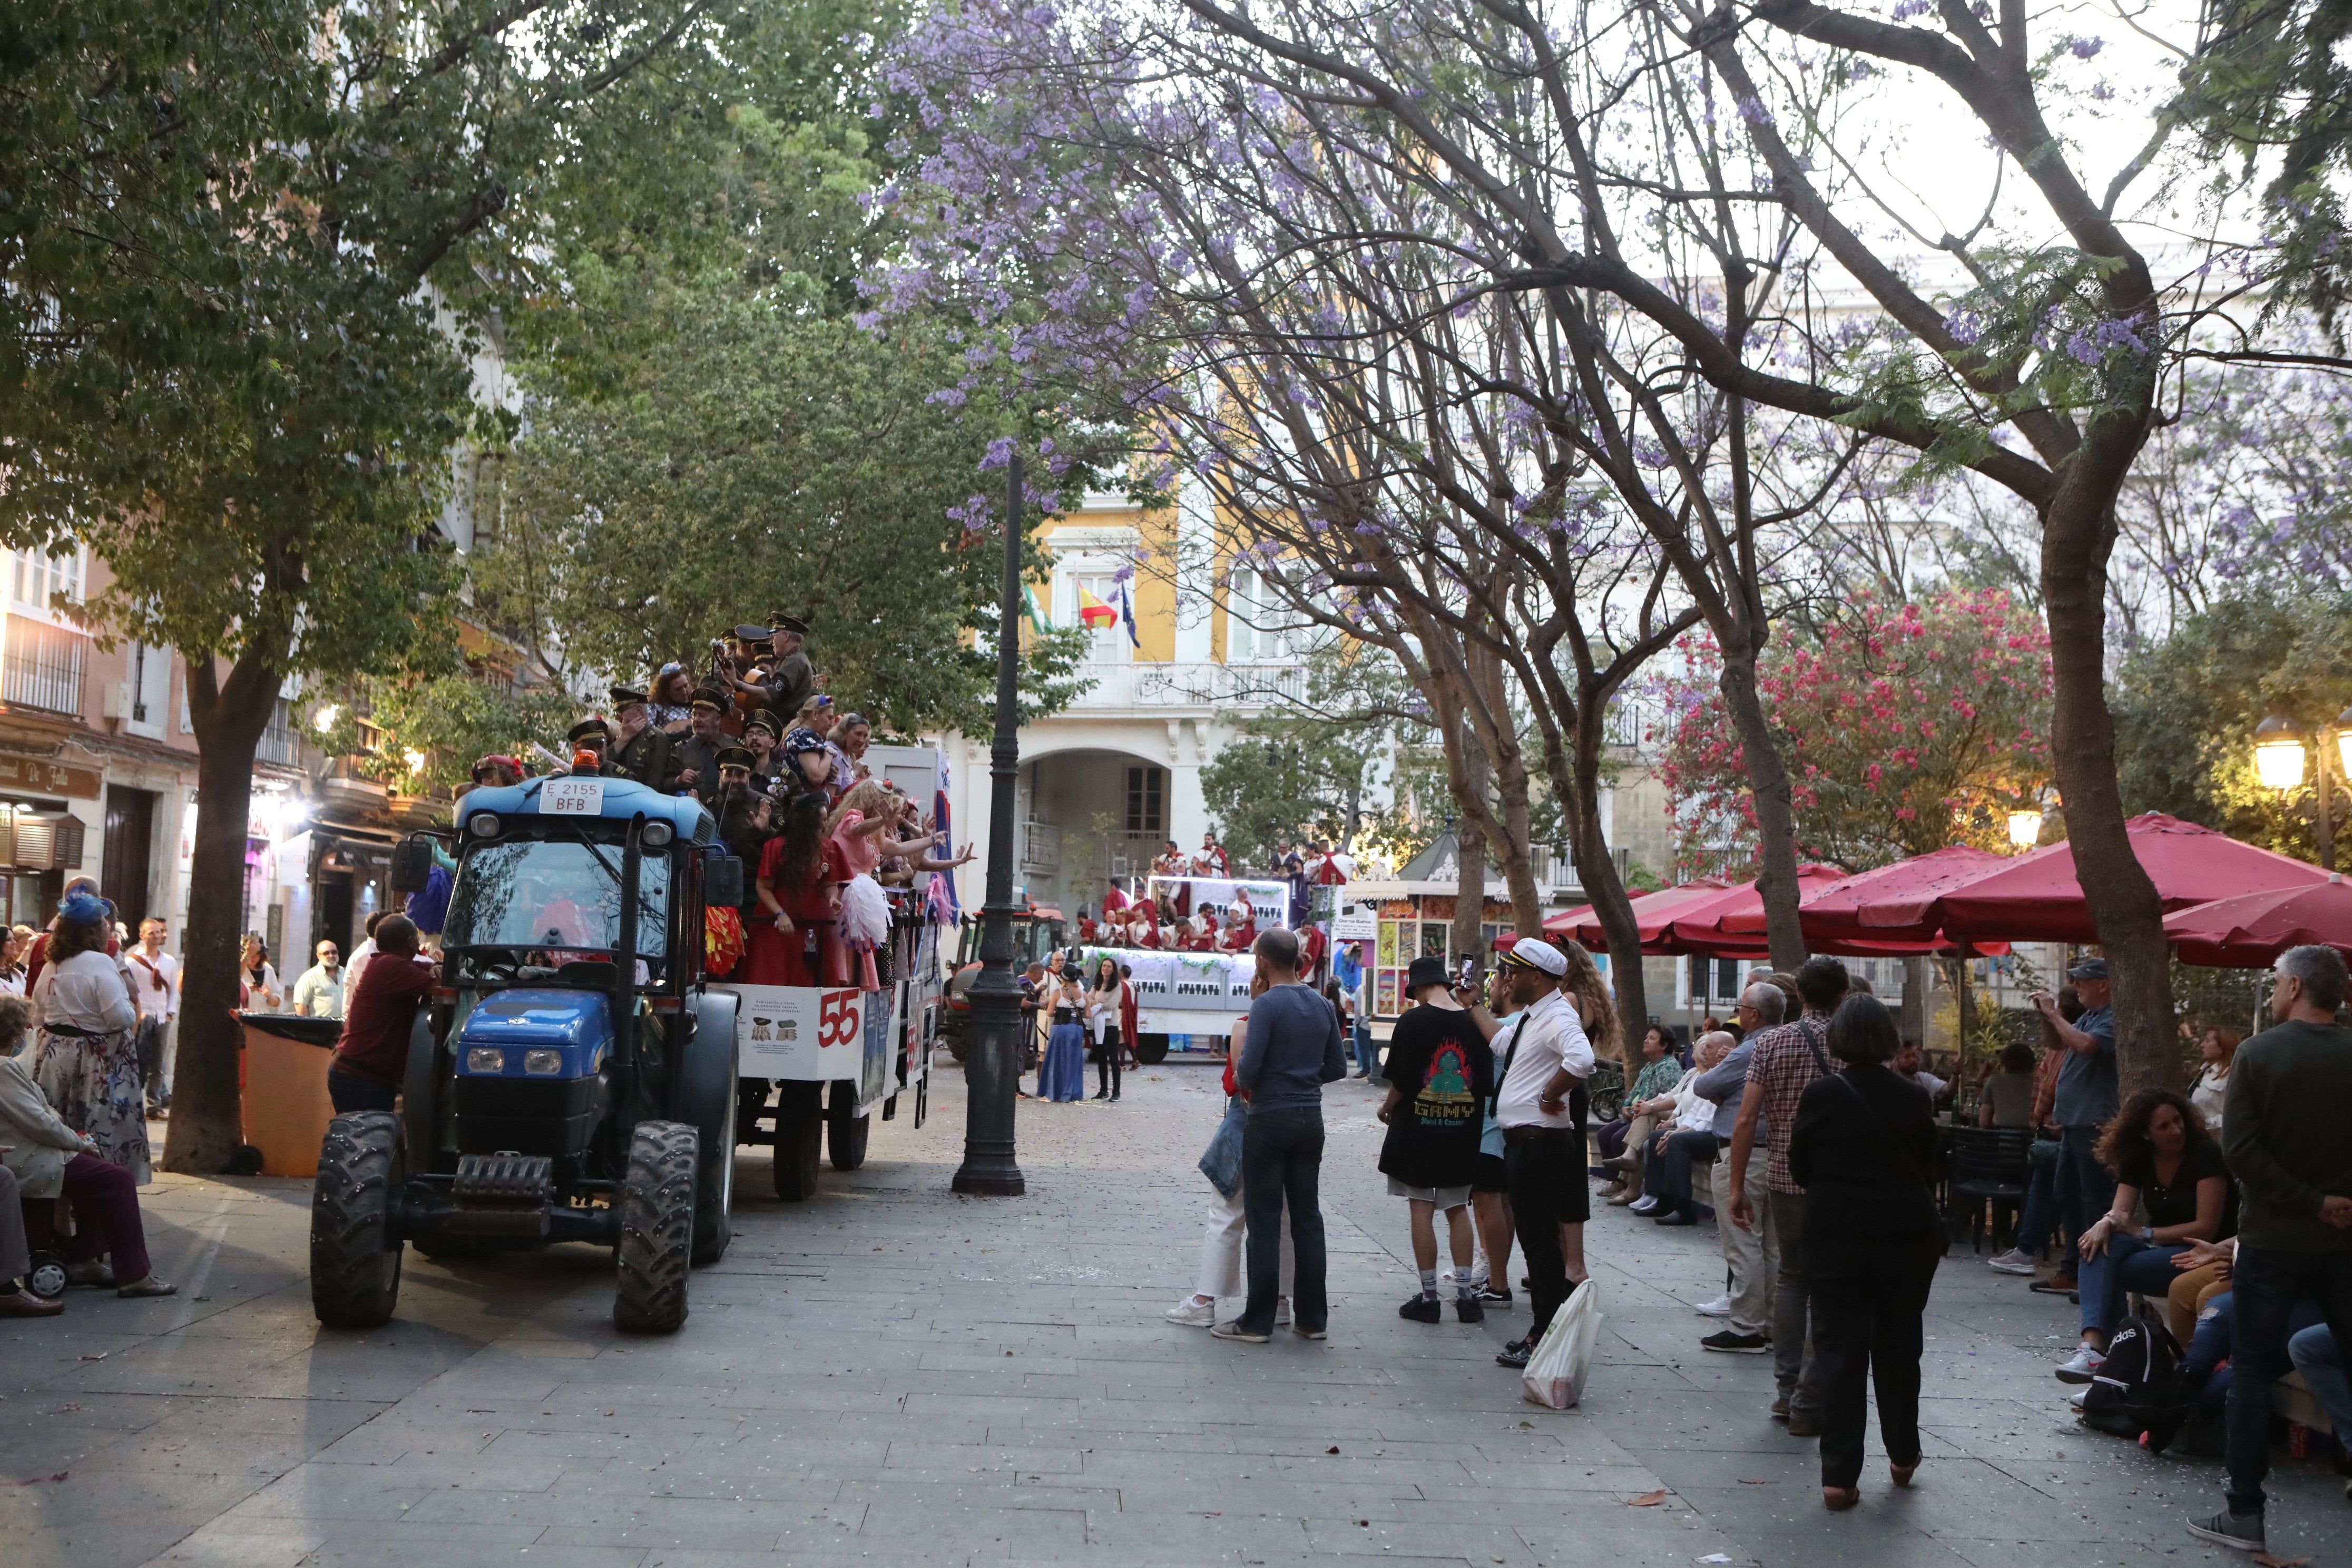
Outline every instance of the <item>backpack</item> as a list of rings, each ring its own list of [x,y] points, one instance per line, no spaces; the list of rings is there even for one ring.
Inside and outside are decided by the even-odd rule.
[[[2162,1324],[2136,1320],[2115,1331],[2103,1362],[2091,1379],[2083,1405],[2084,1423],[2093,1429],[2138,1441],[2146,1433],[2161,1432],[2158,1448],[2179,1429],[2175,1393],[2182,1360],[2179,1348]]]

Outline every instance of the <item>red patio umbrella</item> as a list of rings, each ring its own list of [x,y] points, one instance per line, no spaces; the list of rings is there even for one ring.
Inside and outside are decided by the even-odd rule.
[[[1725,889],[1713,898],[1675,910],[1656,939],[1662,951],[1732,957],[1766,952],[1763,903],[1753,880]],[[1798,868],[1800,906],[1842,879],[1845,874],[1834,866],[1808,862]]]
[[[1886,900],[1895,924],[1932,921],[1954,937],[2080,942],[2098,940],[2077,877],[2070,843],[2060,842],[2016,858],[2004,867],[1938,894]],[[2325,881],[2327,874],[2313,865],[2233,840],[2225,835],[2158,812],[2133,818],[2126,826],[2133,851],[2154,882],[2168,912],[2259,890],[2277,890]]]
[[[1951,846],[1886,866],[1846,876],[1802,899],[1799,920],[1810,947],[1825,951],[1840,942],[1951,946],[1934,923],[1903,920],[1904,911],[2012,863],[2009,858],[1967,846]],[[1725,932],[1762,934],[1766,923],[1760,905],[1727,913],[1721,922]]]
[[[2352,956],[2352,890],[2340,873],[2328,873],[2323,881],[2244,893],[2178,910],[2165,919],[2165,933],[2181,962],[2215,967],[2254,968],[2268,965],[2289,947],[2324,944]]]
[[[1685,885],[1633,895],[1631,900],[1641,940],[1645,948],[1658,938],[1676,912],[1709,900],[1727,889],[1730,885],[1714,878],[1701,878]],[[1605,950],[1607,938],[1591,906],[1588,903],[1549,917],[1542,927],[1547,934],[1567,935],[1591,950]]]

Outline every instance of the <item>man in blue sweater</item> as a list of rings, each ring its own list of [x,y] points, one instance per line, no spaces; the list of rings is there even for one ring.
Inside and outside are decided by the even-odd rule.
[[[1243,1161],[1248,1291],[1242,1317],[1212,1329],[1217,1338],[1265,1344],[1272,1337],[1279,1284],[1279,1246],[1286,1201],[1295,1254],[1294,1331],[1307,1340],[1324,1340],[1328,1321],[1327,1257],[1318,1190],[1324,1136],[1320,1086],[1348,1076],[1336,1013],[1321,996],[1300,981],[1300,942],[1288,929],[1272,928],[1258,934],[1252,949],[1265,989],[1252,1004],[1235,1080],[1251,1109],[1244,1127]]]

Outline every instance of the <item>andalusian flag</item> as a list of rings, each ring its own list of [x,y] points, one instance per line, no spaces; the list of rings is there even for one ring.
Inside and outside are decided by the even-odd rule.
[[[1023,588],[1023,595],[1027,616],[1034,630],[1040,635],[1051,630],[1051,624],[1039,605],[1032,587],[1024,582]]]
[[[1079,619],[1084,626],[1091,629],[1107,629],[1116,625],[1118,617],[1117,609],[1095,595],[1082,582],[1076,584]]]

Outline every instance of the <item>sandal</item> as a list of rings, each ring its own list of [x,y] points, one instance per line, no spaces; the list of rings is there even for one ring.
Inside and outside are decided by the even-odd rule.
[[[169,1297],[176,1294],[178,1288],[175,1284],[163,1280],[151,1273],[143,1279],[119,1288],[116,1292],[119,1298],[129,1299]]]

